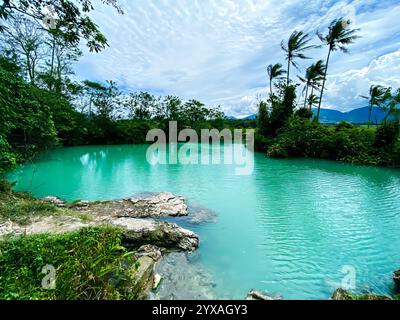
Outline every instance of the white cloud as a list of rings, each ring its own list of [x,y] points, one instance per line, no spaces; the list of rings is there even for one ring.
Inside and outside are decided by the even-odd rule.
[[[366,92],[371,81],[396,77],[395,73],[388,73],[390,62],[398,64],[398,60],[379,62],[384,69],[374,68],[374,73],[368,73],[368,80],[363,79],[361,70],[368,68],[372,62],[397,50],[400,37],[397,20],[400,15],[400,5],[394,0],[343,0],[339,1],[313,0],[174,0],[119,0],[125,10],[125,16],[117,15],[110,7],[98,6],[92,16],[109,40],[110,48],[99,54],[86,54],[76,69],[78,77],[99,80],[114,79],[122,86],[135,90],[141,89],[163,94],[176,94],[185,99],[196,98],[208,104],[222,104],[229,115],[244,116],[254,112],[254,101],[258,93],[265,93],[268,86],[266,67],[269,63],[284,62],[279,45],[295,28],[314,33],[318,28],[325,29],[331,20],[343,15],[349,16],[361,30],[362,38],[353,46],[351,55],[334,53],[330,70],[331,77],[329,81],[326,105],[344,110],[356,105],[354,98]],[[325,58],[325,48],[310,52],[315,59]],[[345,73],[349,79],[343,80]]]
[[[374,60],[366,67],[359,69],[351,70],[342,74],[337,74],[329,77],[327,84],[329,89],[326,93],[326,100],[329,104],[325,107],[347,111],[358,107],[362,107],[366,105],[366,101],[359,96],[362,95],[368,96],[369,89],[372,84],[377,84],[389,87],[400,88],[400,49],[394,52],[384,55]]]

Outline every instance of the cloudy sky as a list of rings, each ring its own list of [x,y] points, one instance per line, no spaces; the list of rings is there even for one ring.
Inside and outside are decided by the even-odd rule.
[[[108,39],[110,47],[99,54],[85,54],[76,70],[78,78],[100,81],[115,80],[125,90],[146,90],[158,95],[174,94],[184,99],[196,98],[209,105],[222,105],[227,114],[239,117],[255,113],[257,97],[265,97],[268,92],[267,65],[279,62],[286,65],[280,46],[281,39],[287,39],[293,30],[303,30],[312,34],[315,44],[320,44],[315,34],[317,30],[325,32],[332,19],[344,16],[352,20],[361,37],[350,49],[350,54],[335,52],[331,60],[326,96],[322,107],[346,111],[366,105],[360,95],[367,94],[370,85],[376,83],[400,88],[400,2],[396,0],[237,0],[119,0],[125,12],[123,16],[105,5],[98,5],[91,15]],[[308,52],[313,59],[303,62],[301,73],[314,60],[326,58],[327,47]]]

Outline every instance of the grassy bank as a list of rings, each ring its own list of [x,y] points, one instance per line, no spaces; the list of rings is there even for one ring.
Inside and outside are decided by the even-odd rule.
[[[16,237],[0,242],[0,299],[59,299],[63,300],[102,299],[136,299],[139,293],[132,291],[129,285],[134,281],[134,271],[137,266],[133,258],[133,254],[121,246],[121,234],[118,229],[102,227],[97,228],[85,228],[76,232],[59,235],[50,235],[46,234]],[[52,279],[56,279],[52,288]]]
[[[112,227],[88,227],[75,232],[71,232],[58,235],[43,234],[24,236],[8,236],[0,240],[0,299],[91,299],[137,299],[141,293],[131,289],[130,284],[134,282],[135,272],[138,264],[133,257],[133,251],[129,251],[121,245],[122,234],[120,230]],[[67,208],[59,208],[50,203],[35,199],[24,193],[0,193],[0,224],[9,221],[13,222],[19,225],[28,225],[33,218],[52,216],[75,216],[79,213]],[[50,271],[55,271],[55,288],[51,288],[52,275]]]

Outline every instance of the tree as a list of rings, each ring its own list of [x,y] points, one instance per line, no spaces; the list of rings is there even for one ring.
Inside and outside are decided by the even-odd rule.
[[[190,100],[184,104],[183,113],[184,118],[189,126],[193,127],[194,125],[204,121],[206,120],[209,114],[209,111],[202,102],[199,101],[194,99]]]
[[[318,107],[317,121],[319,121],[320,111],[325,86],[331,53],[334,51],[340,50],[345,53],[348,53],[347,45],[354,43],[355,40],[359,38],[356,33],[359,29],[350,29],[351,21],[343,18],[339,18],[331,22],[329,29],[328,34],[324,36],[319,31],[317,34],[320,39],[324,44],[328,46],[328,53],[325,66],[325,70],[323,80],[320,96]]]
[[[269,75],[270,93],[271,97],[273,93],[272,88],[272,84],[275,79],[280,80],[285,73],[286,75],[286,71],[282,69],[282,64],[276,63],[278,64],[272,65],[272,64],[267,67],[268,77]]]
[[[370,127],[373,108],[374,106],[378,107],[383,103],[385,95],[388,89],[382,86],[378,85],[371,85],[369,92],[369,96],[360,96],[365,99],[368,99],[369,103],[368,106],[369,110],[368,123],[368,127]]]
[[[103,93],[104,92],[106,91],[106,87],[102,85],[99,83],[87,80],[83,81],[83,92],[84,90],[86,96],[88,97],[86,105],[88,106],[88,111],[89,119],[91,120],[93,116],[93,107],[94,101],[97,101]]]
[[[315,46],[308,44],[311,40],[308,34],[304,34],[304,32],[300,31],[294,31],[291,35],[286,43],[282,40],[281,45],[282,50],[286,53],[286,60],[288,61],[287,72],[287,85],[289,85],[290,77],[290,67],[291,65],[298,69],[299,67],[295,59],[310,59],[303,53],[310,49],[315,48]]]
[[[266,136],[268,132],[269,115],[268,114],[267,103],[264,101],[260,101],[259,106],[257,121],[257,125],[260,133],[262,136]]]
[[[155,113],[156,113],[155,117],[157,120],[164,121],[162,120],[171,121],[178,121],[180,117],[180,114],[182,106],[182,102],[180,98],[176,96],[169,95],[165,97],[164,97],[161,102],[157,104]]]
[[[322,60],[318,61],[307,68],[305,78],[299,77],[300,81],[306,84],[303,93],[305,92],[304,109],[306,106],[308,95],[308,91],[311,86],[311,95],[313,95],[314,88],[315,90],[319,90],[320,82],[323,78],[325,67],[325,66]]]
[[[309,108],[309,110],[312,110],[312,107],[317,104],[319,103],[319,99],[318,96],[312,93],[311,93],[308,98],[307,101]]]
[[[387,114],[385,117],[385,121],[390,117],[392,117],[395,122],[399,123],[400,121],[400,108],[398,108],[400,105],[400,88],[396,90],[396,91],[392,93],[392,89],[388,88],[383,98],[384,102],[379,106],[384,110],[387,110]]]
[[[272,136],[276,136],[278,130],[282,128],[286,123],[291,116],[296,106],[295,104],[296,100],[296,86],[291,84],[287,85],[283,82],[279,82],[277,86],[278,90],[278,97],[273,96],[271,100],[272,108],[270,115],[269,125],[268,130],[268,134]]]
[[[70,0],[4,0],[0,7],[0,19],[5,21],[17,14],[22,14],[27,18],[33,19],[36,23],[41,24],[45,21],[57,19],[64,22],[63,34],[68,43],[72,45],[77,46],[81,40],[85,40],[87,45],[91,51],[99,52],[107,46],[107,40],[103,34],[99,31],[98,27],[90,18],[88,13],[94,9],[93,1],[89,0],[78,0],[74,1]],[[123,15],[123,11],[116,0],[102,0],[102,2],[115,8]],[[4,24],[0,26],[0,32],[4,32],[8,27]]]
[[[49,30],[49,39],[45,42],[49,49],[47,65],[48,70],[40,75],[41,79],[46,85],[50,91],[67,94],[71,82],[68,77],[74,74],[72,67],[75,62],[77,62],[82,55],[82,52],[78,46],[73,46],[66,41],[61,30],[57,27],[54,29]]]
[[[120,92],[115,82],[111,80],[106,81],[106,85],[102,91],[101,89],[99,93],[93,102],[97,110],[97,115],[104,119],[108,119],[109,120],[113,118],[115,114],[116,110],[116,106],[118,105],[118,97],[120,96]]]
[[[7,28],[1,36],[4,42],[1,49],[5,53],[9,52],[15,54],[21,62],[22,67],[27,78],[30,83],[35,84],[38,71],[39,68],[44,66],[39,64],[42,62],[45,56],[45,35],[42,30],[38,29],[34,22],[21,15],[16,15],[9,19],[7,24]]]
[[[147,92],[141,92],[137,93],[131,94],[124,100],[124,105],[128,112],[130,118],[143,121],[143,120],[147,120],[151,119],[153,112],[156,108],[157,103],[157,99],[151,94]]]

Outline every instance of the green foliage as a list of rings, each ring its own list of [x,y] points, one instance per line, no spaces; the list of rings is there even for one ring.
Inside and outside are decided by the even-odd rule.
[[[275,136],[280,128],[284,126],[292,114],[295,107],[296,93],[296,86],[292,85],[287,85],[281,82],[277,85],[278,91],[278,96],[272,96],[271,99],[272,110],[269,118],[268,135]]]
[[[398,139],[399,133],[399,128],[396,123],[384,124],[376,129],[377,130],[359,126],[355,126],[346,122],[342,122],[332,127],[328,127],[295,115],[290,118],[286,125],[279,130],[276,136],[267,148],[268,155],[272,157],[308,157],[321,158],[361,164],[392,166],[399,166],[400,160],[400,144]]]
[[[9,220],[17,223],[21,225],[24,225],[30,222],[32,217],[55,215],[61,213],[61,209],[50,203],[34,199],[28,194],[22,193],[11,193],[11,190],[15,183],[11,183],[6,180],[2,180],[0,183],[0,221],[4,221]]]
[[[268,132],[269,118],[266,102],[262,101],[259,104],[259,108],[257,120],[257,123],[259,131],[260,134],[265,136]]]
[[[99,227],[95,228],[84,228],[77,232],[60,235],[45,235],[23,236],[6,240],[0,243],[0,299],[42,299],[79,300],[120,299],[136,299],[138,293],[130,290],[130,285],[134,280],[135,261],[131,252],[127,252],[121,245],[122,234],[120,230],[107,227]],[[56,270],[55,290],[50,290],[42,288],[42,280],[45,275],[41,269],[47,265],[52,265]]]
[[[301,108],[297,110],[296,109],[295,116],[296,116],[301,118],[310,120],[313,116],[313,112],[310,109],[306,108]]]
[[[15,0],[17,1],[4,0],[0,7],[0,19],[6,20],[18,13],[20,13],[27,17],[31,18],[37,22],[41,22],[44,17],[48,16],[46,9],[49,5],[53,9],[53,17],[57,17],[57,28],[59,28],[65,41],[71,46],[78,46],[81,40],[85,40],[90,51],[98,52],[104,49],[107,45],[107,40],[98,28],[98,27],[89,17],[87,13],[93,10],[93,1],[87,0],[79,0],[75,1],[65,0]],[[118,6],[117,0],[103,0],[102,2],[112,6],[117,9],[119,13],[123,13],[122,9]],[[0,24],[0,33],[7,27]]]

